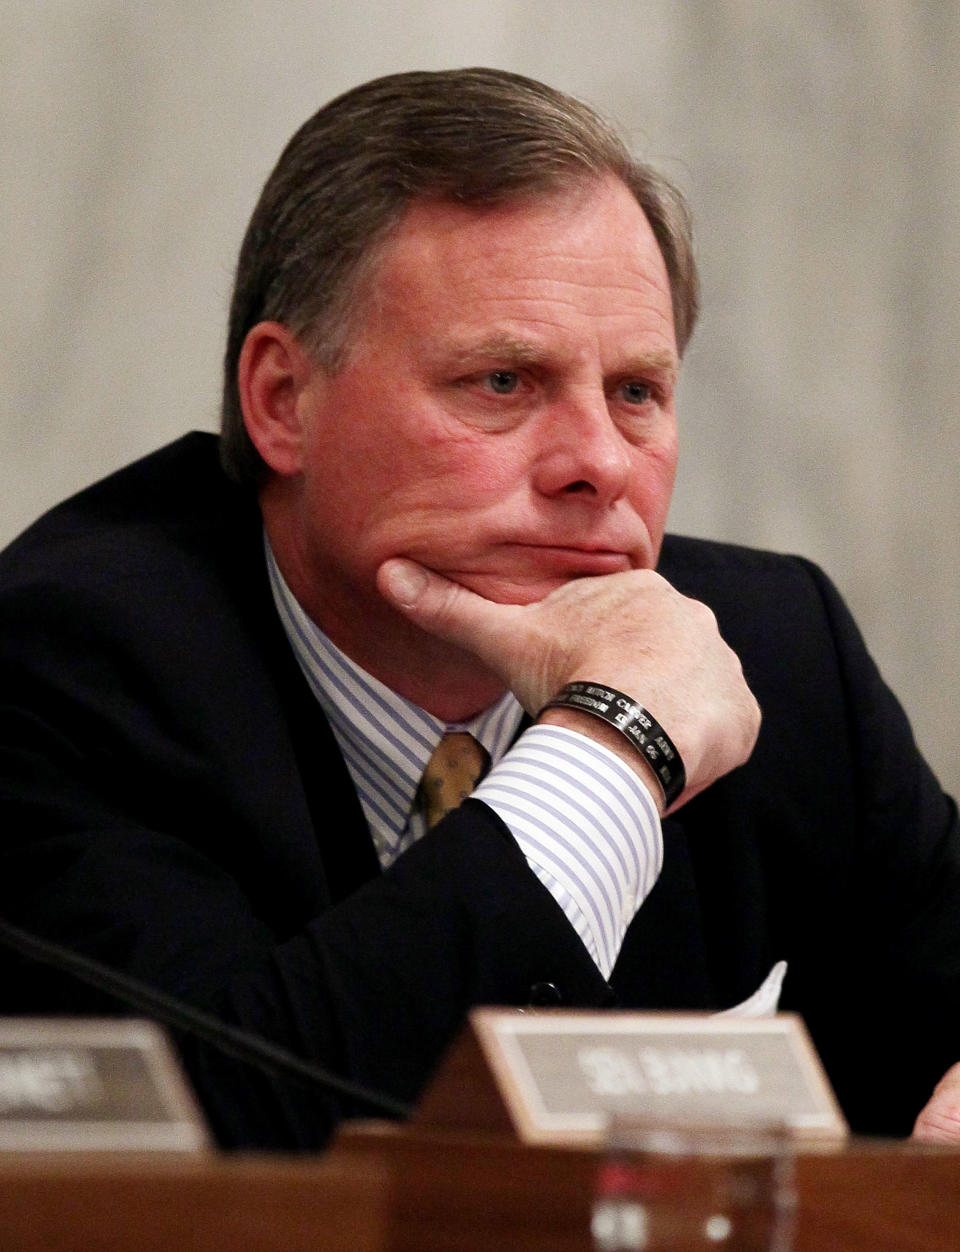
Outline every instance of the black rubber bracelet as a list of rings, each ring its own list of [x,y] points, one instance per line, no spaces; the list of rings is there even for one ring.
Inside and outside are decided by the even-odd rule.
[[[620,691],[596,683],[574,682],[566,685],[542,707],[540,713],[551,707],[567,707],[588,713],[606,722],[622,733],[645,758],[655,774],[664,794],[665,806],[669,807],[681,794],[686,784],[686,773],[680,754],[667,734],[655,719],[640,705]]]

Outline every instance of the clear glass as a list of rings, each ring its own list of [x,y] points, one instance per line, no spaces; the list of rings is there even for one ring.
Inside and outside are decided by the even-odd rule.
[[[607,1149],[599,1165],[592,1219],[593,1246],[596,1252],[772,1252],[789,1252],[793,1242],[795,1200],[792,1141],[784,1127],[767,1125],[733,1128],[697,1125],[654,1125],[635,1120],[616,1120],[611,1124]]]

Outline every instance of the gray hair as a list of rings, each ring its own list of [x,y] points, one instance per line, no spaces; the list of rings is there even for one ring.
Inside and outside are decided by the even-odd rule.
[[[642,207],[661,249],[669,277],[678,349],[682,353],[693,331],[699,305],[699,287],[688,207],[681,193],[660,173],[632,157],[615,130],[588,105],[534,80],[501,70],[477,68],[435,72],[409,72],[380,78],[354,88],[320,109],[291,138],[264,187],[241,246],[231,303],[225,360],[221,423],[221,455],[225,469],[237,481],[253,483],[265,467],[244,426],[237,384],[238,359],[248,331],[260,321],[277,320],[297,336],[319,364],[333,373],[344,359],[364,283],[411,202],[432,197],[481,208],[557,193],[608,173],[622,180]]]

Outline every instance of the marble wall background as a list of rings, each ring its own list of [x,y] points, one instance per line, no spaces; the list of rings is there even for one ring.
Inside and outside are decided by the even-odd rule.
[[[189,428],[215,426],[222,328],[235,251],[260,186],[288,134],[325,99],[359,80],[396,69],[487,63],[532,74],[588,99],[620,122],[638,149],[657,160],[688,190],[697,216],[707,311],[688,358],[682,396],[684,456],[672,519],[674,529],[808,554],[827,566],[851,604],[882,668],[910,711],[920,742],[951,790],[960,790],[960,436],[957,346],[960,341],[960,13],[954,0],[804,0],[781,6],[761,0],[383,0],[1,0],[0,5],[0,402],[0,542],[65,493]]]

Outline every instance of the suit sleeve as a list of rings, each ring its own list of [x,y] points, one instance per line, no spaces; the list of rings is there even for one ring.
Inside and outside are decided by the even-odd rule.
[[[960,838],[956,807],[940,787],[917,748],[906,715],[881,677],[845,604],[821,570],[802,559],[692,540],[672,539],[665,548],[667,574],[679,589],[711,604],[764,713],[759,738],[749,761],[696,798],[676,816],[682,831],[664,829],[667,848],[681,834],[690,855],[712,1003],[725,1007],[748,996],[777,959],[789,961],[780,1007],[802,1014],[854,1131],[906,1135],[938,1078],[960,1055]],[[649,945],[654,914],[644,910],[635,929]]]
[[[841,773],[829,783],[847,788],[853,820],[843,834],[850,842],[845,924],[851,958],[838,952],[836,966],[843,978],[827,1017],[817,1021],[818,1040],[851,1122],[862,1131],[907,1134],[937,1080],[960,1056],[960,830],[955,802],[946,796],[916,746],[907,717],[878,672],[844,603],[822,571],[801,561],[814,581],[833,636],[850,753],[848,759],[838,735],[834,763]]]

